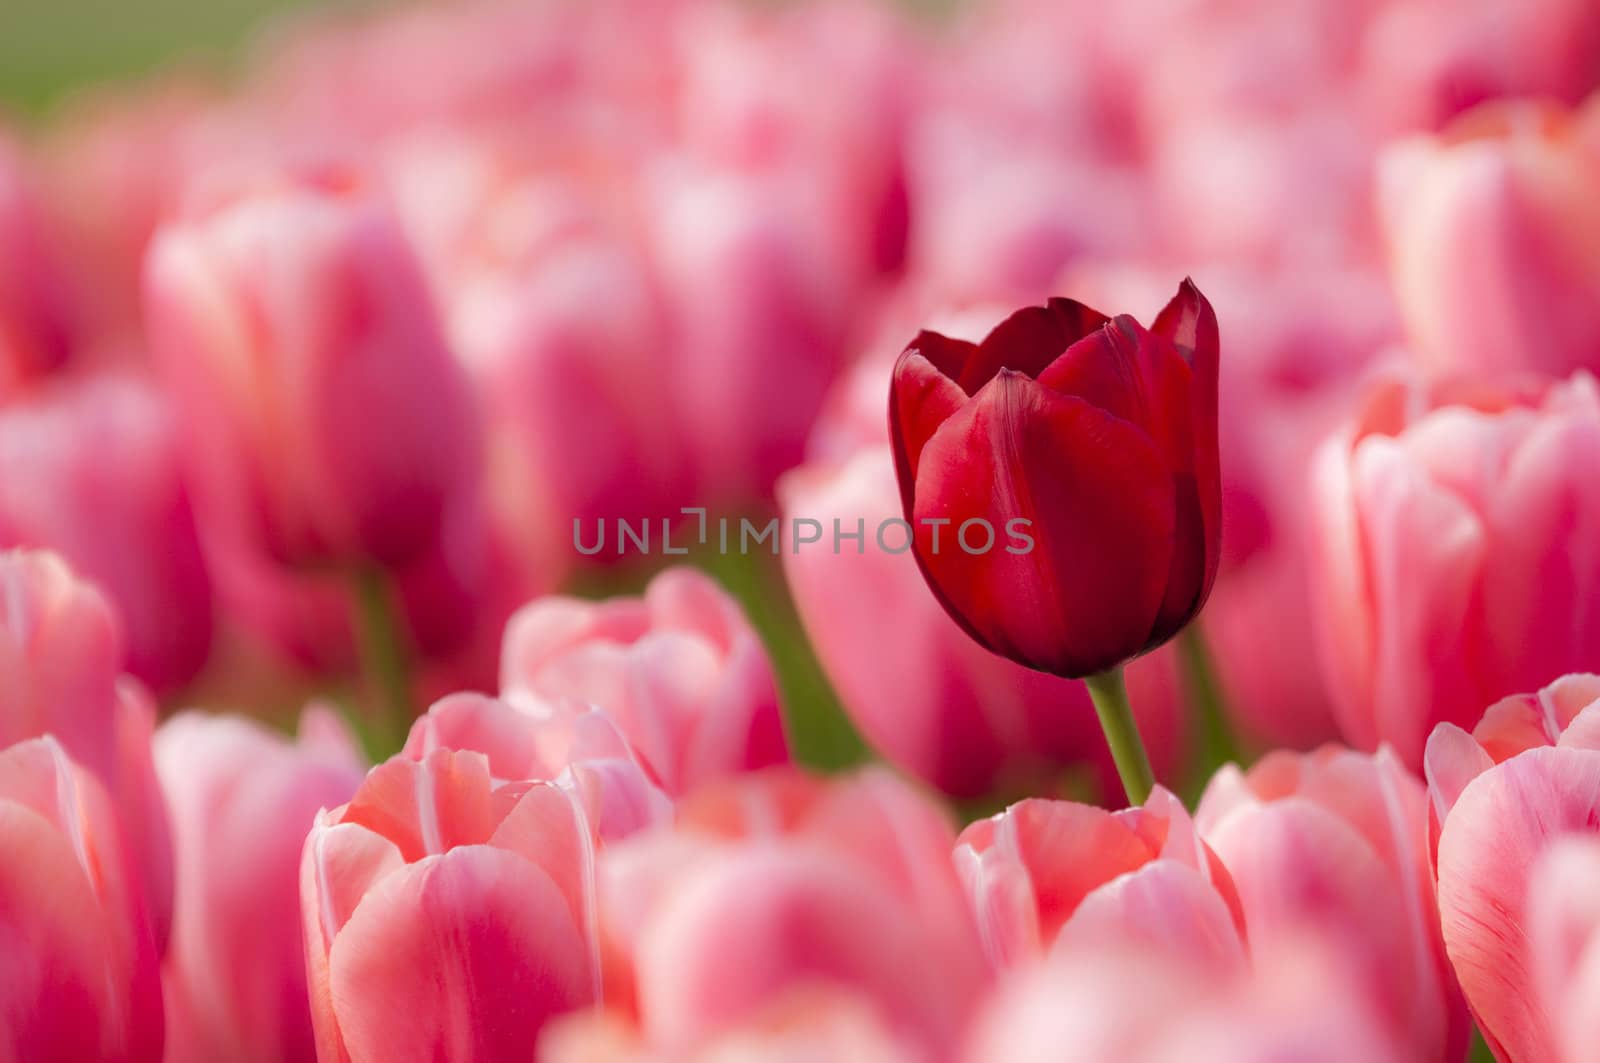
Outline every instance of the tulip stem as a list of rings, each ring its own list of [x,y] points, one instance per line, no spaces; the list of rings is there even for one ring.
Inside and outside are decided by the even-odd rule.
[[[1154,786],[1153,772],[1128,699],[1122,668],[1118,666],[1084,680],[1096,709],[1099,719],[1130,806],[1143,804]]]
[[[363,676],[373,703],[375,722],[373,742],[386,748],[370,750],[378,761],[399,750],[407,737],[414,714],[412,705],[410,667],[406,643],[394,601],[392,583],[386,571],[378,566],[362,566],[355,571],[353,581],[357,643]]]
[[[1240,760],[1240,745],[1229,723],[1225,696],[1217,677],[1211,653],[1198,624],[1192,623],[1176,638],[1188,695],[1198,732],[1188,784],[1197,797],[1215,772],[1221,765]]]

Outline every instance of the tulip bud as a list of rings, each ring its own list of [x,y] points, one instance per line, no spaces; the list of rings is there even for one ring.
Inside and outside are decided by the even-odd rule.
[[[208,657],[212,635],[211,584],[202,555],[187,487],[181,479],[179,446],[171,412],[158,390],[137,376],[107,373],[50,387],[0,411],[0,546],[45,547],[62,553],[81,574],[101,585],[125,621],[128,671],[161,692],[174,689],[193,678]]]
[[[1373,392],[1352,425],[1322,447],[1314,471],[1312,578],[1324,674],[1346,741],[1366,750],[1388,741],[1408,766],[1421,765],[1425,738],[1439,721],[1468,725],[1496,699],[1600,660],[1600,601],[1590,589],[1600,583],[1600,556],[1590,546],[1600,535],[1600,394],[1593,379],[1581,373],[1566,383],[1521,394],[1501,388],[1427,390],[1388,383]]]
[[[514,704],[529,698],[572,698],[598,705],[614,721],[652,775],[669,793],[678,794],[712,778],[788,761],[788,752],[774,678],[762,644],[736,605],[712,580],[692,569],[675,568],[658,575],[639,599],[618,598],[596,604],[553,595],[528,604],[507,624],[501,664],[501,693]]]
[[[111,1063],[157,1063],[162,1059],[163,1025],[157,949],[142,893],[123,871],[113,805],[95,778],[75,765],[55,738],[47,737],[20,742],[0,753],[0,932],[6,948],[0,974],[0,1058],[8,1060],[102,1060]]]
[[[783,569],[807,635],[844,708],[870,744],[899,767],[956,796],[1040,792],[1037,787],[1058,783],[1069,765],[1089,763],[1104,794],[1119,792],[1116,776],[1083,684],[1028,669],[992,654],[967,636],[927,591],[899,518],[900,502],[882,408],[882,385],[890,366],[876,359],[857,368],[835,392],[835,404],[814,429],[811,448],[818,458],[780,479],[778,491],[785,523],[803,517],[863,535],[859,546],[783,552]],[[1133,704],[1158,774],[1164,775],[1181,757],[1184,741],[1177,676],[1170,651],[1157,651],[1127,669]]]
[[[302,723],[300,741],[295,744],[247,719],[186,712],[165,722],[154,736],[155,761],[173,820],[176,866],[174,927],[162,974],[169,1024],[167,1061],[312,1061],[316,1054],[305,984],[305,961],[300,942],[299,863],[306,835],[319,809],[346,802],[361,781],[361,765],[348,736],[339,734],[337,718],[308,712]]]
[[[1014,313],[978,345],[923,331],[896,362],[890,394],[890,425],[905,518],[914,526],[914,553],[936,597],[971,636],[990,650],[1037,670],[1074,678],[1102,673],[1173,637],[1202,608],[1216,575],[1220,546],[1220,481],[1217,446],[1218,335],[1215,317],[1200,291],[1187,281],[1148,331],[1127,315],[1112,319],[1064,298]]]
[[[119,675],[123,665],[123,635],[113,610],[98,590],[83,582],[56,556],[42,551],[0,551],[0,748],[48,733],[109,792],[116,808],[128,867],[126,879],[144,894],[158,946],[165,948],[172,903],[172,857],[167,816],[152,761],[150,742],[156,709],[147,693],[134,680]]]
[[[1576,118],[1549,105],[1505,102],[1469,113],[1439,136],[1405,141],[1389,149],[1381,162],[1381,198],[1395,290],[1419,358],[1433,370],[1486,372],[1517,370],[1564,375],[1578,368],[1600,369],[1600,152],[1582,141]]]
[[[1211,849],[1198,838],[1187,812],[1173,795],[1158,787],[1143,806],[1114,813],[1073,802],[1029,799],[968,827],[959,837],[954,856],[978,912],[978,922],[992,961],[1001,966],[1022,965],[1048,950],[1130,942],[1230,973],[1244,965],[1244,920],[1231,877]]]
[[[550,784],[500,781],[492,778],[486,756],[437,748],[419,762],[397,757],[372,770],[349,804],[319,815],[306,841],[301,867],[300,895],[311,1006],[319,1059],[364,1062],[425,1059],[504,1060],[533,1058],[545,1020],[596,1000],[599,976],[593,933],[593,835],[581,808],[565,790]]]
[[[495,778],[552,781],[568,789],[582,806],[598,838],[607,842],[672,818],[672,802],[649,777],[630,745],[602,710],[569,700],[520,699],[517,707],[479,694],[457,693],[436,702],[413,726],[401,755],[421,763],[436,748],[479,752],[488,758],[491,773]]]
[[[284,179],[248,188],[192,211],[159,232],[148,255],[145,292],[154,355],[185,416],[196,489],[205,514],[227,534],[289,564],[376,562],[400,566],[435,546],[457,491],[470,482],[476,444],[465,377],[445,347],[419,267],[389,210],[360,180],[335,174]]]

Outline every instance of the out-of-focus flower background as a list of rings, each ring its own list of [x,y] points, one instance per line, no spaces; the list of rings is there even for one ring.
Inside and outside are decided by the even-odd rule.
[[[512,0],[346,5],[6,0],[0,22],[0,898],[28,935],[0,995],[21,1058],[330,1059],[563,1059],[762,1058],[792,1034],[822,1058],[1022,1060],[1092,1043],[1105,1059],[1463,1059],[1475,1024],[1501,1060],[1594,1059],[1599,687],[1600,627],[1600,6],[1593,0]],[[1130,698],[1162,788],[1129,809],[1084,685],[996,657],[970,639],[880,529],[908,504],[886,413],[892,365],[921,328],[976,341],[1015,309],[1061,295],[1150,324],[1162,392],[1134,417],[1195,563],[1141,578],[1163,636],[1205,602],[1190,628],[1127,666]],[[1210,372],[1192,371],[1202,306],[1220,322],[1220,563],[1206,495]],[[1043,617],[1087,604],[1004,579],[961,586],[995,620],[1020,595]],[[1091,667],[1140,644],[1152,620],[1134,610]],[[915,488],[985,494],[945,439],[952,477]],[[1063,359],[1048,335],[1006,347]]]

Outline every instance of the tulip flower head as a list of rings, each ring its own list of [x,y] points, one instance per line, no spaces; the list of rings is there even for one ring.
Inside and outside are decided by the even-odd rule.
[[[1148,330],[1127,314],[1111,318],[1067,298],[1015,312],[977,345],[922,331],[899,358],[892,377],[889,419],[905,518],[912,525],[914,553],[935,596],[970,635],[992,651],[1040,671],[1076,678],[1104,672],[1170,639],[1196,615],[1211,590],[1220,556],[1220,485],[1217,446],[1218,328],[1210,303],[1187,280]]]

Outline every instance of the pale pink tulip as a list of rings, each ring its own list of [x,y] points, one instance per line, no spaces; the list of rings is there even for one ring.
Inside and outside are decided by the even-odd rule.
[[[454,336],[481,394],[488,423],[487,490],[490,512],[529,577],[552,586],[562,571],[584,559],[575,547],[575,529],[620,521],[656,524],[690,500],[683,483],[688,470],[680,423],[662,394],[670,387],[664,319],[654,280],[640,250],[615,234],[597,230],[584,207],[567,216],[575,190],[564,180],[529,181],[498,193],[482,211],[497,241],[488,247],[506,259],[477,263],[458,285],[448,307]],[[540,210],[554,214],[551,234],[524,235]],[[600,563],[617,560],[622,551],[609,544],[592,559]]]
[[[4,962],[0,964],[0,1058],[16,1060],[102,1060],[111,1063],[158,1063],[162,1059],[163,1027],[157,948],[141,890],[124,872],[113,804],[96,778],[73,763],[60,743],[50,736],[20,742],[0,752],[0,929],[5,941]]]
[[[1077,948],[1089,943],[1138,944],[1154,951],[1170,951],[1185,961],[1229,971],[1243,965],[1245,928],[1237,894],[1226,869],[1197,834],[1187,812],[1172,794],[1158,786],[1143,806],[1114,813],[1073,802],[1029,799],[967,827],[958,840],[954,858],[971,897],[990,960],[1000,967],[1020,965],[1051,949]]]
[[[1576,956],[1560,952],[1573,947],[1561,925],[1564,910],[1536,907],[1531,884],[1547,853],[1569,834],[1594,840],[1600,820],[1600,677],[1570,674],[1533,695],[1511,696],[1489,708],[1471,735],[1448,723],[1440,724],[1430,737],[1425,757],[1432,811],[1438,825],[1436,863],[1439,908],[1445,945],[1475,1018],[1498,1058],[1513,1063],[1562,1059],[1560,1044],[1572,1026],[1582,1029],[1583,1018],[1548,1009],[1546,993],[1564,992],[1575,971]],[[1543,887],[1559,894],[1570,886],[1554,880]],[[1548,986],[1556,969],[1569,976]]]
[[[1600,902],[1600,839],[1588,834],[1557,840],[1530,870],[1528,905],[1532,925],[1529,931],[1536,970],[1534,974],[1545,1015],[1550,1016],[1564,1063],[1581,1063],[1592,1055],[1600,1009]]]
[[[949,856],[955,835],[942,810],[886,773],[874,770],[830,781],[808,777],[791,768],[729,779],[699,792],[682,806],[675,831],[638,834],[601,854],[601,895],[608,970],[608,999],[634,1016],[643,1042],[678,1059],[748,1025],[803,990],[832,988],[868,1003],[888,1032],[932,1059],[949,1059],[987,976],[978,937]]]
[[[520,698],[516,706],[481,695],[457,693],[440,700],[414,723],[401,755],[422,762],[435,748],[474,751],[487,756],[492,776],[502,779],[553,781],[570,791],[583,807],[598,838],[607,842],[671,819],[673,803],[650,778],[632,748],[603,710],[564,699]]]
[[[64,380],[0,411],[0,546],[44,547],[60,552],[83,576],[101,585],[122,617],[127,640],[126,670],[159,691],[173,690],[194,677],[207,658],[212,641],[213,611],[210,581],[201,552],[187,488],[181,477],[178,442],[171,412],[159,392],[144,379],[131,374],[107,373],[78,380]]]
[[[1431,369],[1447,372],[1530,371],[1562,376],[1578,368],[1600,369],[1600,149],[1581,140],[1577,117],[1548,103],[1514,102],[1491,105],[1466,114],[1439,135],[1400,142],[1382,158],[1382,205],[1395,288],[1418,358]]]
[[[97,589],[79,580],[65,563],[51,553],[31,551],[0,551],[0,748],[44,734],[52,735],[78,764],[97,777],[114,802],[128,866],[126,878],[144,897],[159,948],[165,948],[172,907],[172,854],[168,818],[153,765],[150,743],[156,709],[148,693],[133,679],[120,675],[124,663],[123,634],[113,609]]]
[[[582,808],[564,789],[548,783],[496,780],[484,754],[439,748],[417,761],[399,757],[373,769],[348,804],[319,814],[308,836],[301,865],[300,892],[311,1008],[319,1059],[326,1061],[525,1061],[533,1057],[542,1026],[551,1017],[596,1002],[600,975],[595,949],[593,834]]]
[[[1566,383],[1520,393],[1486,386],[1425,389],[1395,383],[1375,390],[1351,426],[1327,443],[1318,458],[1314,480],[1317,546],[1312,563],[1324,672],[1346,740],[1366,750],[1388,741],[1408,766],[1421,766],[1424,739],[1437,721],[1470,725],[1490,702],[1568,671],[1600,664],[1600,555],[1592,546],[1600,537],[1600,391],[1591,377],[1580,373]]]
[[[361,761],[336,718],[323,709],[305,714],[297,744],[248,719],[187,712],[168,720],[155,732],[155,761],[173,821],[175,860],[175,919],[163,971],[168,1030],[167,1061],[311,1061],[316,1055],[307,995],[298,890],[300,857],[317,811],[348,801],[362,779]]]
[[[72,341],[70,315],[58,255],[46,232],[40,200],[22,150],[0,131],[0,402],[20,391],[27,382],[62,365],[70,353]]]
[[[517,613],[506,628],[501,668],[501,695],[514,704],[525,698],[572,698],[598,705],[616,724],[650,772],[670,794],[682,793],[709,779],[787,761],[788,752],[774,679],[764,648],[735,603],[709,578],[689,568],[674,568],[655,577],[641,598],[618,598],[596,604],[562,596],[537,599]]]
[[[778,491],[784,520],[811,519],[822,523],[825,538],[814,546],[784,552],[781,562],[807,635],[844,706],[869,742],[897,765],[953,794],[1017,793],[1053,781],[1065,765],[1088,761],[1102,793],[1120,793],[1120,787],[1083,684],[1024,669],[979,647],[948,616],[929,591],[906,544],[905,530],[883,522],[900,520],[902,511],[883,409],[889,366],[866,362],[842,381],[813,437],[814,460],[780,479]],[[1184,748],[1177,679],[1171,651],[1160,650],[1128,668],[1131,698],[1159,777],[1168,778]],[[863,533],[861,542],[842,540],[837,554],[832,548],[835,520],[841,534]]]
[[[1233,875],[1253,949],[1271,949],[1306,938],[1345,958],[1398,1043],[1408,1046],[1409,1058],[1459,1063],[1465,1053],[1469,1029],[1464,1004],[1443,952],[1427,859],[1427,802],[1423,788],[1388,749],[1369,755],[1329,746],[1311,754],[1272,753],[1246,773],[1227,765],[1210,781],[1195,818],[1201,833]]]
[[[148,256],[145,303],[154,354],[184,416],[188,449],[203,520],[223,536],[252,546],[280,562],[405,565],[438,544],[452,507],[469,502],[478,447],[467,381],[443,342],[419,267],[394,218],[378,195],[355,173],[328,170],[268,177],[210,197],[159,232]]]

